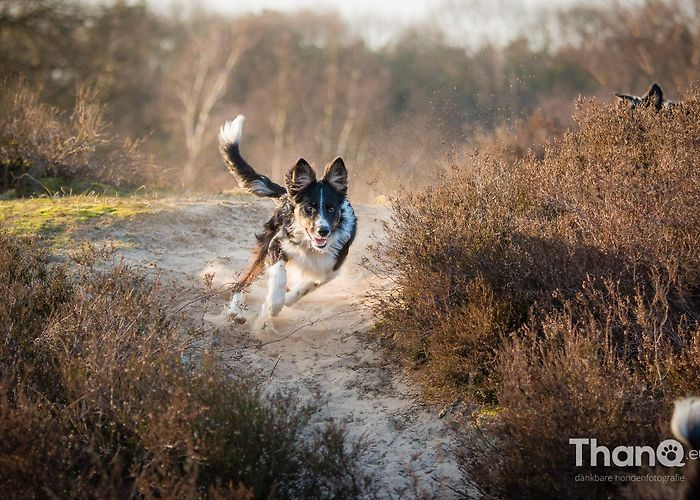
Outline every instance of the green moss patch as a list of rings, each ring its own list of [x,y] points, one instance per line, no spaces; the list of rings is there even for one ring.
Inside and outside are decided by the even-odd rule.
[[[50,239],[57,239],[74,231],[85,227],[89,224],[106,225],[115,220],[130,218],[139,214],[152,213],[161,210],[159,205],[155,200],[132,197],[108,197],[80,195],[80,196],[25,198],[10,200],[0,200],[0,222],[6,230],[16,234],[45,236]]]

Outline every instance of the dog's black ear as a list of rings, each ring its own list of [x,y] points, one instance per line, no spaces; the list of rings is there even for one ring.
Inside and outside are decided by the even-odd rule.
[[[348,173],[342,158],[338,157],[327,167],[324,173],[323,181],[329,184],[338,191],[343,194],[347,194],[348,182]]]
[[[664,98],[662,89],[658,84],[654,83],[650,88],[648,92],[647,97],[648,102],[652,104],[657,111],[661,110],[663,107]]]
[[[309,163],[301,157],[294,167],[289,170],[286,175],[286,186],[290,195],[294,195],[302,191],[311,184],[316,181],[316,175]]]
[[[635,96],[619,93],[618,94],[617,92],[613,94],[618,98],[624,102],[629,102],[633,104],[631,105],[635,105],[639,102],[639,98]]]
[[[630,100],[632,97],[628,95],[616,92],[615,91],[614,95],[621,100]]]

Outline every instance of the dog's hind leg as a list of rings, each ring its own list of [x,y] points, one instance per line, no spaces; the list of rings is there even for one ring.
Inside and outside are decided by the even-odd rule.
[[[246,314],[247,309],[246,305],[247,289],[264,270],[264,261],[267,255],[267,245],[259,244],[258,248],[252,260],[240,279],[232,288],[233,295],[228,306],[228,314],[238,323],[245,323],[247,319]]]

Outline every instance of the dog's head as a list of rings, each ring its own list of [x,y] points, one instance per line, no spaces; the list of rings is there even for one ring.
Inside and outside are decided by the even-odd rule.
[[[286,176],[286,187],[294,208],[294,215],[295,221],[308,237],[313,247],[319,250],[325,248],[334,231],[338,228],[341,217],[341,210],[346,197],[348,185],[348,177],[347,170],[342,159],[338,158],[326,167],[322,180],[317,180],[314,170],[304,159],[300,159],[293,168],[289,170]]]
[[[658,84],[654,83],[650,88],[647,94],[641,97],[637,96],[618,93],[614,95],[631,106],[633,109],[638,106],[646,107],[649,106],[653,106],[657,112],[663,109],[666,103],[662,89]]]

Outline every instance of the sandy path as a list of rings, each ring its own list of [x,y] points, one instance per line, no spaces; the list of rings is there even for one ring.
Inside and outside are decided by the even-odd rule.
[[[415,392],[398,371],[390,367],[363,333],[371,326],[371,318],[360,302],[372,278],[359,264],[381,209],[360,206],[356,208],[359,224],[358,236],[340,277],[299,301],[294,307],[283,309],[275,323],[279,334],[254,332],[227,320],[223,310],[226,301],[222,296],[202,318],[216,331],[211,341],[232,366],[245,366],[259,371],[269,379],[271,387],[294,388],[304,398],[311,398],[322,403],[317,419],[332,418],[346,422],[351,436],[363,436],[371,445],[363,460],[366,467],[377,473],[383,497],[398,497],[397,492],[409,485],[409,470],[413,470],[419,486],[432,497],[449,498],[454,495],[440,483],[454,484],[458,472],[449,457],[450,435],[436,413],[441,409],[420,403]],[[169,200],[165,212],[118,223],[91,235],[92,240],[111,239],[128,243],[119,253],[128,261],[156,270],[165,282],[171,281],[185,287],[201,287],[204,275],[214,273],[214,287],[230,281],[246,264],[254,243],[254,233],[269,215],[274,204],[245,196]],[[265,279],[260,279],[252,289],[251,308],[257,308],[264,293]],[[280,340],[260,347],[241,349],[241,345]],[[416,496],[407,490],[403,497]]]

